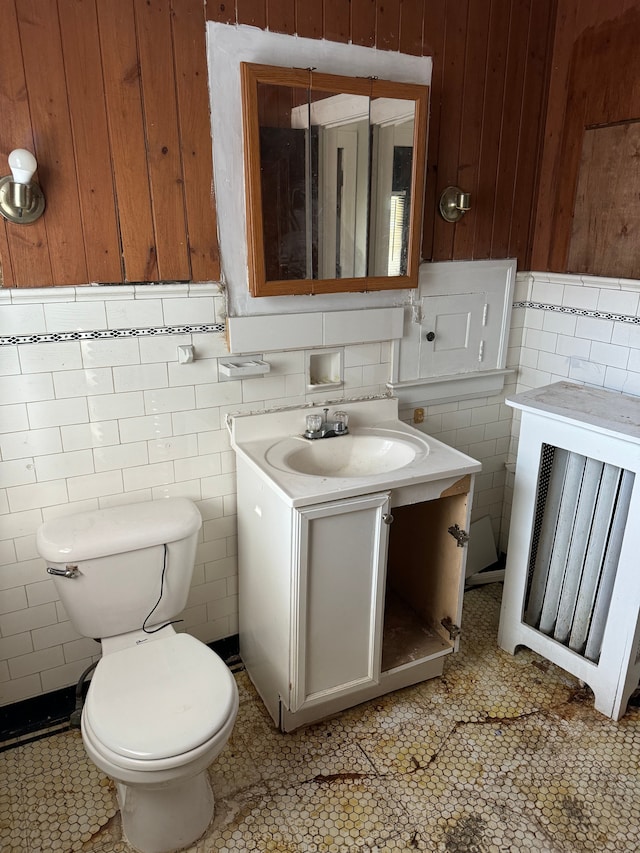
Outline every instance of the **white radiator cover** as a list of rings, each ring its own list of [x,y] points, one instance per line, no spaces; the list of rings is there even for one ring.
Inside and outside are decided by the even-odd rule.
[[[617,721],[623,714],[640,678],[640,572],[637,568],[640,549],[640,444],[640,399],[562,382],[512,397],[506,403],[523,411],[498,643],[512,655],[518,645],[527,646],[587,683],[594,692],[596,709]]]

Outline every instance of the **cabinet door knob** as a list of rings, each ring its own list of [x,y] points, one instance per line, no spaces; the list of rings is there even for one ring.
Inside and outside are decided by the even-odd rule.
[[[435,340],[436,334],[435,336],[435,332],[431,331],[429,331],[425,336],[427,341],[431,342]]]
[[[392,523],[394,519],[392,514],[388,513],[384,514],[383,513],[382,519],[384,523],[388,525]]]

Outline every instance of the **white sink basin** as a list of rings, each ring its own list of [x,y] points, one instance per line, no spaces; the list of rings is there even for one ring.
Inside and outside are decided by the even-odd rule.
[[[341,401],[338,407],[349,415],[349,435],[310,441],[302,437],[307,414],[322,414],[323,407],[305,405],[299,408],[277,409],[270,412],[240,413],[230,417],[232,447],[236,450],[239,480],[257,471],[261,478],[294,508],[371,493],[377,490],[412,490],[403,494],[402,500],[415,500],[419,490],[420,500],[431,500],[462,477],[480,471],[479,462],[402,422],[398,416],[398,401],[390,396],[353,401]],[[256,497],[256,513],[263,510]]]
[[[265,456],[267,464],[285,472],[321,477],[346,478],[371,476],[400,469],[410,464],[419,456],[428,455],[429,445],[425,440],[390,430],[383,431],[355,432],[344,436],[312,440],[297,436],[280,439],[268,449]]]

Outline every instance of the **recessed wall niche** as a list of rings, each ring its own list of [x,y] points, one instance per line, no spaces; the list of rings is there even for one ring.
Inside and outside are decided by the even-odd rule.
[[[341,387],[343,380],[343,350],[339,349],[307,353],[307,383],[309,388],[313,390],[326,390]]]

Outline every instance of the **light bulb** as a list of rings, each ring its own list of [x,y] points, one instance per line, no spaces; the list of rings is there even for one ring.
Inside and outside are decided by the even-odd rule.
[[[8,163],[11,170],[14,182],[26,185],[30,184],[33,176],[37,168],[37,162],[33,154],[25,149],[15,149],[9,154]]]

